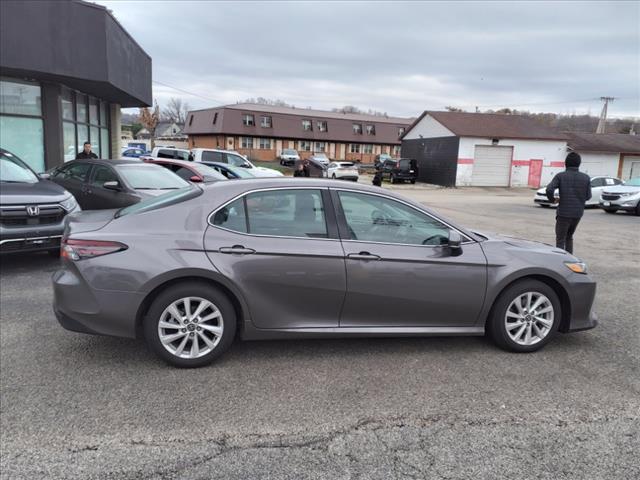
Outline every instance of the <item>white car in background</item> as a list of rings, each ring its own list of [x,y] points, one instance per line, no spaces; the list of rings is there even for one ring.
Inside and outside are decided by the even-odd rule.
[[[326,154],[322,153],[314,153],[310,158],[321,164],[326,166],[329,165],[330,161]]]
[[[273,169],[262,167],[258,167],[253,164],[244,156],[237,152],[228,150],[201,148],[195,148],[191,150],[192,159],[197,162],[208,162],[225,163],[237,167],[248,169],[251,174],[256,177],[279,177],[284,175],[280,172]]]
[[[327,168],[327,177],[333,179],[338,179],[351,180],[357,182],[359,178],[359,174],[357,166],[352,162],[333,161],[329,164]]]
[[[279,157],[280,164],[284,166],[294,166],[296,162],[300,160],[300,157],[298,153],[295,149],[283,149]]]
[[[602,194],[606,187],[611,187],[622,184],[621,180],[617,178],[608,176],[591,177],[591,198],[585,204],[585,206],[599,206]],[[537,190],[534,198],[534,202],[542,207],[555,207],[558,205],[548,201],[546,194],[546,186]],[[556,188],[554,195],[557,200],[559,197],[558,191]]]
[[[614,214],[619,210],[628,211],[640,217],[640,177],[636,177],[628,180],[621,185],[606,188],[602,195],[599,205],[605,212]]]

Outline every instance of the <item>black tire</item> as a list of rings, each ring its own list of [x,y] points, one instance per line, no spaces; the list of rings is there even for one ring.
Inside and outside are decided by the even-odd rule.
[[[553,289],[544,283],[531,279],[524,279],[515,283],[502,292],[495,302],[492,309],[486,324],[486,332],[497,346],[505,350],[518,353],[526,353],[536,351],[545,346],[554,336],[557,332],[562,317],[561,304],[557,294]],[[532,345],[523,345],[516,342],[508,336],[505,320],[507,310],[512,302],[521,295],[528,292],[533,292],[540,293],[547,297],[553,306],[553,323],[550,330],[543,339]]]
[[[335,172],[333,175],[332,173],[332,179],[335,180],[336,178]]]
[[[146,314],[143,322],[144,336],[147,343],[154,352],[165,361],[174,366],[182,368],[192,368],[205,366],[211,363],[228,349],[234,340],[237,321],[235,311],[231,302],[225,294],[215,287],[202,282],[192,281],[186,281],[164,290],[155,298]],[[199,297],[209,301],[215,305],[222,315],[223,332],[216,346],[209,353],[197,358],[181,358],[173,354],[166,349],[160,340],[158,329],[158,324],[165,309],[175,301],[187,297]]]
[[[540,207],[545,208],[550,208],[550,205],[546,204],[541,204],[543,203],[539,204]]]
[[[614,214],[618,211],[617,210],[616,208],[611,209],[613,208],[606,208],[603,210],[607,213]]]
[[[396,182],[396,180],[394,174],[390,174],[390,183],[395,184]]]
[[[640,201],[636,206],[635,210],[635,214],[636,216],[640,216]]]
[[[411,184],[415,184],[416,182],[415,178],[414,180],[413,178],[410,182]]]
[[[49,250],[47,251],[48,255],[52,257],[53,258],[59,258],[60,256],[60,248],[58,248],[54,250]]]

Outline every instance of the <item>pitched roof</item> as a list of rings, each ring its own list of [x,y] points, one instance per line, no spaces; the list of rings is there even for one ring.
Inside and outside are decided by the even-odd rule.
[[[502,138],[548,140],[567,140],[566,135],[553,128],[543,125],[533,118],[521,115],[435,111],[425,111],[406,131],[403,137],[428,114],[451,131],[456,135],[462,137]]]
[[[288,114],[299,116],[305,116],[313,118],[327,118],[342,119],[366,122],[366,121],[382,123],[409,124],[412,122],[413,118],[394,117],[388,116],[366,114],[346,113],[312,109],[308,108],[300,108],[248,103],[238,103],[215,108],[220,108],[270,113]]]
[[[640,136],[636,135],[612,133],[608,134],[583,133],[579,132],[568,132],[565,134],[569,137],[568,144],[572,150],[577,151],[620,153],[640,153]]]

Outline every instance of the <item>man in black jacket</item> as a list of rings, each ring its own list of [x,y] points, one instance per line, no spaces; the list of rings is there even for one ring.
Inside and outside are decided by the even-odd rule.
[[[96,159],[98,158],[96,154],[92,152],[91,147],[92,149],[91,143],[87,141],[85,141],[83,146],[83,150],[77,154],[76,159],[92,159],[92,158]]]
[[[581,160],[581,156],[573,151],[567,155],[565,162],[566,170],[556,175],[546,188],[546,195],[551,202],[555,202],[554,194],[555,190],[559,189],[559,203],[556,214],[556,246],[573,254],[573,235],[584,212],[585,203],[591,196],[590,177],[578,170]]]

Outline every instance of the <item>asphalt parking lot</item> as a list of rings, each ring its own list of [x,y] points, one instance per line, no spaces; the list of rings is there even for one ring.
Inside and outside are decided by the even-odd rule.
[[[213,366],[195,370],[175,370],[158,361],[141,342],[75,334],[60,328],[52,315],[50,277],[57,263],[46,255],[3,257],[0,280],[1,478],[234,479],[282,478],[303,479],[475,478],[624,479],[640,478],[640,296],[640,218],[624,214],[609,215],[597,210],[587,210],[575,239],[575,253],[586,261],[598,283],[596,306],[601,322],[596,330],[560,336],[538,354],[518,355],[500,351],[482,338],[423,338],[291,341],[238,343]],[[531,190],[481,189],[441,189],[401,184],[395,188],[466,226],[552,243],[554,211],[533,206]]]

